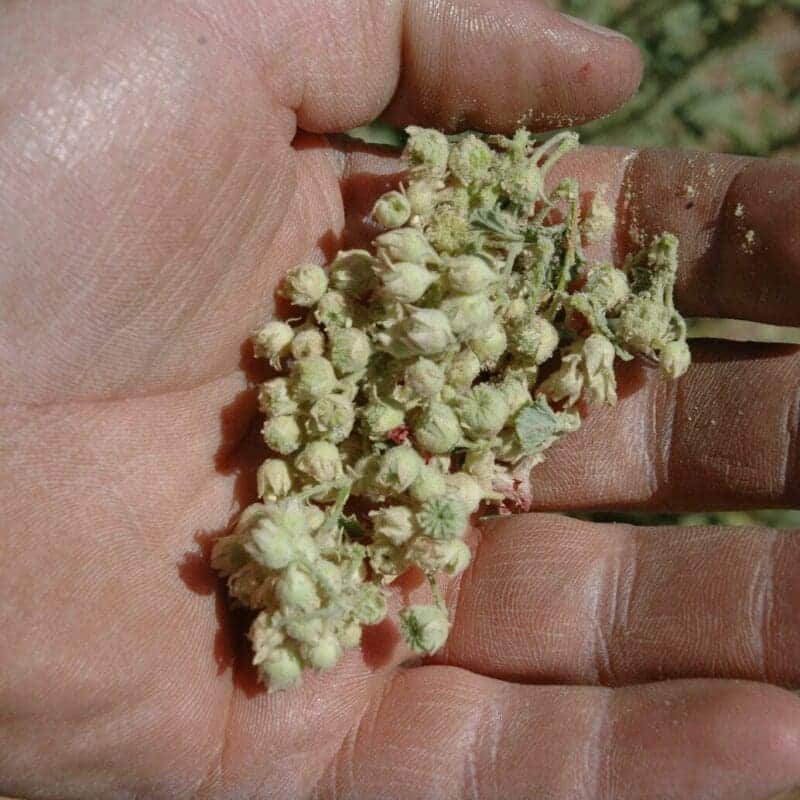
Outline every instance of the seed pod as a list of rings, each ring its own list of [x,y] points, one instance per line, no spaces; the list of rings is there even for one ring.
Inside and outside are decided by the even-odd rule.
[[[379,224],[388,228],[399,228],[407,223],[411,215],[411,204],[405,195],[397,191],[390,191],[381,196],[376,203],[372,210],[372,217]]]
[[[446,454],[451,452],[462,439],[462,433],[458,418],[453,410],[447,405],[437,402],[431,402],[418,416],[413,427],[414,436],[418,445],[425,451],[432,454]]]
[[[450,624],[446,614],[439,607],[416,605],[404,609],[400,612],[401,628],[404,639],[411,649],[418,653],[425,654],[433,654],[443,646],[449,634]]]
[[[671,342],[665,345],[660,354],[660,366],[662,373],[669,378],[674,380],[681,377],[689,368],[691,361],[691,353],[688,345],[685,340],[680,340]]]
[[[403,158],[409,166],[410,170],[416,175],[428,177],[442,177],[446,172],[450,147],[446,136],[440,132],[433,129],[427,129],[415,126],[410,126],[405,129],[409,137],[403,152]]]
[[[328,278],[323,268],[315,264],[301,264],[291,269],[287,275],[282,292],[293,305],[308,307],[313,307],[322,297],[328,286]]]
[[[292,476],[288,463],[282,459],[267,459],[262,463],[257,472],[257,493],[259,497],[269,501],[275,501],[288,495],[292,489]]]
[[[329,394],[333,391],[337,383],[336,376],[331,362],[321,356],[312,356],[298,361],[293,365],[290,378],[291,393],[300,403],[312,403],[316,400]]]
[[[287,355],[294,336],[294,332],[290,325],[279,321],[272,321],[267,323],[254,333],[252,339],[255,357],[266,359],[276,369],[280,367],[280,360]]]
[[[427,358],[420,358],[406,368],[404,375],[404,383],[414,396],[427,399],[433,397],[439,393],[444,385],[445,379],[444,373],[440,366]]]
[[[467,295],[483,293],[498,280],[498,276],[485,260],[476,256],[462,255],[447,259],[445,263],[447,270],[447,280],[449,288],[454,292]]]
[[[283,415],[267,419],[262,428],[262,437],[270,449],[282,455],[287,455],[299,448],[302,440],[300,428],[294,416],[288,415]]]
[[[314,327],[310,327],[297,331],[291,345],[291,354],[294,359],[297,360],[314,356],[322,356],[325,351],[325,338],[321,331]]]
[[[363,331],[355,328],[336,328],[331,331],[329,335],[330,342],[329,347],[330,360],[336,372],[342,376],[358,372],[366,367],[370,357],[371,347],[368,337]]]

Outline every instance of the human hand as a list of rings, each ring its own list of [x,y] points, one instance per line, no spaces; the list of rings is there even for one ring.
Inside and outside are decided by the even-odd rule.
[[[323,136],[366,121],[384,109],[393,122],[508,130],[522,122],[539,129],[608,112],[635,90],[639,59],[626,41],[589,32],[528,2],[473,3],[165,4],[13,4],[0,15],[0,212],[3,222],[0,361],[5,382],[0,493],[4,512],[1,621],[7,644],[0,657],[0,791],[30,797],[315,797],[758,798],[800,780],[800,702],[776,685],[800,683],[800,547],[795,537],[762,532],[638,531],[535,514],[488,523],[474,533],[474,566],[446,592],[455,622],[450,642],[432,665],[411,664],[390,622],[368,633],[364,651],[295,691],[267,696],[229,649],[237,640],[192,537],[225,527],[252,490],[254,401],[240,344],[264,313],[266,299],[287,266],[369,234],[363,214],[399,169],[397,158]],[[536,507],[698,507],[797,503],[798,355],[785,349],[712,344],[696,349],[697,363],[675,391],[645,370],[628,370],[629,394],[615,411],[592,410],[585,426],[537,470]],[[631,192],[614,248],[623,253],[632,222],[645,234],[670,229],[682,234],[684,263],[677,297],[682,312],[800,324],[800,241],[797,234],[798,172],[784,165],[716,157],[586,150],[570,163],[588,187],[603,181],[622,197]],[[749,228],[757,233],[752,254],[743,253],[741,238]],[[698,183],[692,209],[682,188]]]

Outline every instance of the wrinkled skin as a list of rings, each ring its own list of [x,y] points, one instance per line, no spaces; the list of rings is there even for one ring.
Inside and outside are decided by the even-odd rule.
[[[7,2],[0,11],[0,370],[3,376],[0,491],[3,512],[0,619],[0,793],[39,798],[723,798],[762,799],[800,782],[800,701],[786,688],[800,684],[800,544],[796,535],[759,530],[653,530],[583,523],[544,513],[490,521],[473,533],[474,564],[446,593],[455,624],[450,642],[431,664],[411,660],[391,620],[367,632],[364,644],[329,675],[311,675],[299,690],[271,695],[254,682],[239,621],[229,616],[206,559],[208,543],[252,497],[259,447],[252,384],[259,374],[243,346],[249,332],[272,308],[271,297],[282,270],[373,234],[363,217],[377,195],[397,180],[397,154],[355,147],[327,135],[383,115],[394,123],[509,131],[521,122],[539,130],[608,113],[636,89],[641,61],[626,40],[590,31],[526,0],[289,2],[279,1],[116,2]],[[535,508],[713,508],[800,503],[800,356],[791,348],[708,342],[694,347],[696,365],[675,385],[638,364],[624,369],[620,407],[592,410],[583,430],[558,447],[533,480]],[[684,244],[677,302],[684,313],[800,325],[800,171],[789,165],[703,155],[586,150],[563,166],[590,187],[604,181],[621,215],[613,253],[629,249],[631,233],[678,232]],[[395,604],[425,594],[412,575],[392,590]]]

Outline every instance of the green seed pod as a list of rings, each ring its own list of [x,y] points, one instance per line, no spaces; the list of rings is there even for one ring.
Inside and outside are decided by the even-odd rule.
[[[660,354],[660,366],[662,373],[669,378],[674,380],[680,378],[688,369],[691,363],[691,353],[688,345],[685,340],[680,340],[671,342],[665,345]]]
[[[397,547],[412,538],[416,531],[413,512],[407,506],[390,506],[373,511],[369,515],[372,523],[374,536],[384,539]]]
[[[558,346],[559,340],[559,335],[552,323],[540,316],[533,314],[526,314],[520,319],[514,321],[508,332],[508,343],[510,351],[531,361],[536,365],[541,365],[551,358]]]
[[[494,436],[504,427],[509,415],[509,407],[504,395],[498,388],[490,384],[482,384],[473,388],[464,395],[456,399],[455,407],[463,428],[471,436],[481,438]]]
[[[300,403],[310,403],[333,392],[337,384],[337,380],[332,363],[321,356],[312,356],[295,362],[292,368],[290,376],[290,385],[292,394]]]
[[[448,168],[451,174],[465,186],[481,183],[487,179],[494,162],[494,154],[487,144],[477,137],[471,134],[457,142],[451,149],[448,158]]]
[[[329,335],[330,342],[329,347],[330,360],[336,372],[340,375],[346,375],[358,372],[366,368],[371,352],[371,347],[368,337],[363,331],[356,328],[336,328],[331,331]]]
[[[320,640],[325,632],[323,620],[317,617],[309,616],[302,616],[288,619],[286,623],[286,634],[299,643],[304,644],[315,644]]]
[[[614,345],[605,337],[600,334],[591,334],[582,345],[581,353],[587,398],[592,401],[615,405],[617,401],[616,381],[613,367],[616,355]]]
[[[380,333],[375,337],[378,344],[396,358],[409,358],[413,356],[432,356],[441,354],[454,348],[455,340],[448,317],[439,309],[416,308],[404,319],[392,327],[388,333]]]
[[[276,585],[276,596],[285,610],[297,609],[303,611],[311,611],[320,607],[320,600],[314,580],[304,568],[295,563],[291,563],[283,572]]]
[[[452,332],[460,339],[474,338],[478,332],[485,330],[494,320],[494,306],[490,299],[484,294],[449,297],[442,302],[441,309],[449,319]]]
[[[282,292],[293,305],[308,307],[313,307],[321,298],[327,289],[328,285],[328,279],[324,269],[316,264],[301,264],[291,269],[287,275]]]
[[[506,373],[502,381],[495,385],[503,395],[509,407],[509,416],[512,416],[531,401],[530,389],[527,375],[521,372],[514,371]]]
[[[278,377],[262,383],[259,388],[258,402],[261,412],[268,416],[284,416],[294,414],[298,408],[296,401],[291,396],[289,390],[289,383],[286,378]]]
[[[297,469],[309,476],[318,484],[330,483],[341,477],[343,473],[341,459],[338,448],[333,443],[324,440],[308,443],[296,458],[294,464]]]
[[[610,264],[601,264],[592,268],[588,274],[584,292],[589,295],[595,304],[606,311],[612,313],[618,310],[629,297],[630,291],[627,277],[623,271],[616,268]]]
[[[505,354],[507,347],[507,336],[503,327],[498,322],[492,322],[481,334],[468,340],[469,347],[479,360],[481,367],[494,368],[501,357]]]
[[[447,494],[439,497],[432,498],[423,503],[416,517],[417,522],[420,528],[425,535],[435,540],[440,539],[445,540],[461,538],[465,535],[467,529],[469,515],[467,507],[459,495]]]
[[[275,652],[285,643],[285,637],[280,629],[275,616],[267,611],[261,611],[252,622],[248,632],[248,637],[252,644],[254,652],[253,664],[258,664],[272,657]]]
[[[339,641],[333,633],[328,633],[323,635],[317,643],[304,646],[301,651],[307,663],[313,668],[318,671],[325,671],[334,667],[340,660],[342,653],[342,647]]]
[[[411,182],[406,190],[406,195],[408,199],[411,209],[413,215],[426,220],[434,210],[437,199],[437,193],[441,187],[441,182],[420,180]]]
[[[487,291],[498,280],[498,276],[485,260],[477,256],[466,255],[448,258],[445,262],[448,286],[451,291],[464,295],[481,294]]]
[[[363,624],[368,625],[373,625],[382,621],[385,617],[387,612],[385,596],[379,587],[374,584],[364,584],[360,588],[354,599],[353,608],[353,612],[357,620]]]
[[[282,459],[267,459],[262,463],[257,472],[257,493],[260,498],[271,501],[275,501],[288,495],[292,489],[292,476],[288,463]]]
[[[439,131],[415,126],[410,126],[405,129],[409,137],[403,152],[403,157],[414,175],[426,177],[443,177],[447,169],[450,146],[446,136]]]
[[[382,297],[404,303],[413,303],[421,298],[436,279],[435,275],[425,267],[417,264],[406,262],[399,262],[381,273],[382,286],[380,292]]]
[[[348,328],[354,326],[354,308],[342,292],[335,290],[330,290],[323,295],[318,303],[314,313],[315,320],[328,332],[336,328]]]
[[[416,451],[407,446],[399,446],[390,449],[381,457],[375,477],[376,486],[388,494],[400,494],[406,491],[418,476],[423,465],[422,459]]]
[[[339,252],[331,265],[329,274],[330,284],[332,288],[344,294],[359,297],[363,296],[371,291],[375,284],[374,268],[377,264],[376,260],[367,250],[350,250]]]
[[[379,224],[388,228],[399,228],[407,223],[411,215],[411,205],[407,197],[399,191],[390,191],[381,196],[376,203],[372,210],[372,218]]]
[[[386,261],[390,263],[399,263],[403,262],[424,265],[439,263],[440,258],[422,233],[415,228],[401,228],[384,233],[377,237],[374,243],[379,255]]]
[[[480,373],[481,369],[480,361],[477,355],[469,348],[465,348],[455,354],[447,370],[447,383],[458,391],[463,391],[470,388]]]
[[[421,503],[433,497],[439,496],[443,494],[447,491],[447,486],[444,475],[440,472],[426,465],[422,468],[417,478],[411,485],[408,490],[410,497],[417,502]]]
[[[320,558],[313,565],[313,576],[317,584],[317,588],[322,595],[329,599],[333,599],[337,597],[341,594],[343,586],[342,574],[338,566],[330,561]]]
[[[336,444],[343,442],[351,434],[355,421],[355,409],[352,401],[340,395],[333,394],[323,397],[316,401],[309,411],[307,423],[308,432],[312,436],[330,441]]]
[[[669,339],[669,331],[671,319],[671,312],[664,304],[645,295],[632,297],[623,307],[618,318],[616,332],[622,343],[632,352],[650,354],[654,351],[662,348]]]
[[[297,331],[291,345],[291,354],[294,359],[297,360],[314,356],[322,356],[325,351],[325,338],[321,331],[314,327],[310,327],[305,329]]]
[[[265,421],[261,431],[263,439],[270,449],[282,455],[288,455],[300,447],[302,440],[300,428],[294,416],[288,415],[283,415],[270,418]]]
[[[269,658],[259,663],[258,667],[260,674],[269,684],[269,692],[279,691],[287,689],[297,685],[301,682],[303,665],[299,655],[295,650],[288,647],[281,647],[275,649]]]
[[[376,540],[367,547],[370,567],[375,574],[379,576],[384,584],[392,582],[405,568],[403,553],[399,548],[387,541]]]
[[[471,475],[465,472],[457,472],[445,476],[445,482],[448,488],[448,492],[457,495],[462,501],[466,507],[469,514],[474,513],[479,507],[484,495],[483,490],[477,480]]]
[[[406,368],[404,375],[404,384],[412,393],[416,397],[427,399],[436,396],[444,386],[445,376],[441,367],[431,360],[424,358],[420,358]]]
[[[585,376],[581,368],[582,359],[579,353],[571,353],[562,357],[562,363],[558,370],[549,376],[539,387],[542,394],[555,404],[566,400],[566,406],[573,406],[579,399],[584,389]]]
[[[255,332],[252,337],[254,356],[267,360],[276,369],[280,367],[280,360],[288,354],[294,335],[294,331],[286,322],[272,321],[267,323]]]
[[[402,409],[396,406],[378,401],[373,401],[361,410],[361,416],[365,430],[370,439],[377,441],[385,439],[389,433],[404,424],[404,413]]]
[[[453,410],[447,405],[437,402],[431,402],[418,416],[413,426],[414,436],[419,447],[431,454],[448,454],[458,445],[462,438],[462,433],[458,418]]]
[[[513,163],[505,170],[500,184],[503,191],[512,204],[522,207],[529,207],[543,196],[543,179],[542,172],[533,160],[526,159],[520,163]]]
[[[446,613],[437,607],[431,606],[414,605],[400,611],[401,630],[404,638],[409,647],[415,652],[422,654],[432,654],[439,650],[445,643],[449,635],[450,625]]]

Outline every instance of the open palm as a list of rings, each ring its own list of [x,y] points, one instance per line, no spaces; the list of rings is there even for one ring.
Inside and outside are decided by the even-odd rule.
[[[3,510],[0,621],[0,791],[28,797],[377,798],[761,798],[800,781],[800,701],[779,686],[800,684],[800,541],[768,531],[649,531],[581,523],[545,514],[489,522],[473,534],[474,565],[446,592],[455,627],[436,663],[413,663],[390,622],[368,631],[363,651],[291,692],[269,695],[255,683],[204,553],[253,492],[252,470],[260,454],[246,335],[269,311],[273,289],[286,267],[371,235],[364,213],[400,170],[396,156],[325,137],[384,114],[394,122],[504,131],[571,124],[610,111],[636,89],[639,58],[627,40],[592,31],[526,0],[419,2],[109,2],[77,0],[70,3],[10,3],[0,11],[0,372],[2,376],[0,495]],[[584,427],[536,471],[536,508],[704,508],[797,503],[800,498],[800,356],[788,349],[714,344],[695,350],[697,363],[676,389],[638,366],[625,370],[625,399],[615,411],[592,410]],[[589,149],[568,164],[589,187],[606,182],[620,212],[616,257],[638,236],[676,230],[685,244],[678,299],[682,312],[800,325],[800,172],[787,166],[734,158]],[[423,591],[405,582],[397,594]]]

